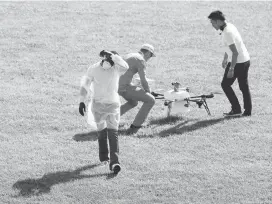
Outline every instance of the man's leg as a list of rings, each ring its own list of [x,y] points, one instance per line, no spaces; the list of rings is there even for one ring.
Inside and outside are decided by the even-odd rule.
[[[241,111],[240,103],[239,103],[238,99],[233,90],[231,86],[232,86],[237,77],[237,66],[235,66],[234,71],[234,77],[232,78],[227,78],[227,74],[230,66],[229,67],[230,63],[226,69],[225,68],[225,73],[223,79],[221,83],[221,86],[230,103],[231,103],[232,109],[232,111],[236,113],[240,113]]]
[[[134,108],[138,105],[138,101],[136,100],[131,99],[131,94],[129,94],[130,90],[137,88],[135,87],[137,86],[132,86],[128,85],[124,91],[119,92],[119,95],[123,97],[127,102],[125,104],[121,105],[120,112],[121,115],[125,114],[125,113]]]
[[[143,104],[140,109],[135,118],[132,124],[133,125],[137,127],[139,127],[143,124],[147,117],[150,111],[154,105],[155,103],[155,98],[151,94],[146,92],[142,89],[141,88],[137,88],[135,89],[131,89],[129,93],[131,98],[134,100],[143,102]]]
[[[110,168],[111,168],[113,164],[119,164],[119,157],[118,159],[119,153],[119,149],[118,134],[118,130],[114,129],[108,129],[108,135],[110,150]]]
[[[109,141],[110,153],[110,162],[109,166],[110,170],[114,171],[114,173],[118,173],[121,169],[119,162],[119,149],[118,132],[118,128],[120,119],[120,115],[119,113],[117,114],[112,114],[107,117],[108,136]]]
[[[101,162],[106,161],[110,160],[109,159],[108,152],[109,154],[108,149],[108,145],[107,141],[108,135],[108,131],[106,127],[105,129],[98,131],[98,137],[99,153],[99,158]]]
[[[95,111],[95,108],[97,108],[97,105],[98,104],[94,103],[92,104],[96,106],[93,106],[92,109],[94,119],[97,125],[98,138],[99,154],[99,158],[101,162],[107,161],[109,160],[108,151],[108,145],[107,141],[108,135],[107,130],[106,121],[103,120],[103,114],[100,113]]]
[[[124,97],[122,97],[128,101],[124,104],[122,105],[121,106],[120,111],[121,115],[125,114],[125,113],[134,108],[138,105],[138,101],[136,101],[128,99],[128,100]]]
[[[250,61],[247,62],[239,64],[239,72],[237,73],[238,75],[238,79],[239,87],[243,95],[244,109],[245,109],[244,114],[247,115],[251,115],[252,107],[252,103],[251,96],[248,83],[248,72],[250,65]]]

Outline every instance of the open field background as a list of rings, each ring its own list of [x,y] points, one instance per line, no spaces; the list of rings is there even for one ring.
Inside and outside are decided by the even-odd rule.
[[[272,2],[156,2],[151,2],[0,2],[0,124],[0,203],[33,203],[50,204],[56,203],[135,204],[163,203],[171,204],[196,203],[207,204],[231,203],[272,204],[272,175],[271,170],[272,130],[271,126],[272,82],[272,34],[271,30],[272,18]],[[189,86],[195,94],[209,93],[213,91],[221,91],[220,85],[223,73],[221,62],[223,55],[220,45],[220,36],[212,27],[206,16],[215,9],[220,9],[227,15],[227,19],[237,26],[251,55],[251,65],[249,77],[253,101],[253,116],[248,118],[224,119],[221,113],[230,109],[225,95],[218,95],[208,102],[213,115],[209,118],[204,109],[195,108],[186,115],[166,120],[163,109],[163,101],[158,101],[146,122],[147,127],[130,136],[124,134],[138,108],[122,117],[120,133],[120,160],[123,168],[118,176],[114,177],[109,174],[107,167],[98,166],[97,141],[94,134],[88,134],[88,128],[85,119],[78,114],[78,95],[80,78],[91,64],[98,60],[98,53],[103,49],[117,50],[121,54],[137,51],[144,42],[154,44],[158,57],[149,62],[148,76],[156,80],[155,89],[169,90],[171,81],[179,81],[185,86]],[[239,98],[242,99],[236,82],[234,86]]]

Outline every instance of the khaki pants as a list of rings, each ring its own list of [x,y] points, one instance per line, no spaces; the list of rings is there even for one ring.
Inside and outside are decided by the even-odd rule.
[[[128,85],[124,88],[125,87],[120,87],[119,90],[119,95],[123,97],[127,102],[121,106],[121,115],[125,114],[128,111],[137,106],[139,101],[143,102],[143,104],[136,116],[132,124],[136,126],[141,126],[144,122],[155,103],[155,99],[154,96],[149,93],[146,92],[142,89],[136,86]]]

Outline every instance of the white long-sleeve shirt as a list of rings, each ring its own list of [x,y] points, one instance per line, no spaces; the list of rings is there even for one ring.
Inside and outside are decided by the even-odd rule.
[[[122,73],[127,70],[128,66],[127,67],[123,67],[116,65],[109,69],[103,69],[101,65],[101,61],[99,61],[88,68],[88,70],[81,83],[81,86],[85,87],[85,88],[88,92],[91,91],[91,97],[96,101],[102,103],[120,103],[120,98],[118,92],[119,78]]]

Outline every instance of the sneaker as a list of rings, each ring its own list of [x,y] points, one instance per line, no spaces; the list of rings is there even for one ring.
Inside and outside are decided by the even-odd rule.
[[[251,116],[251,113],[245,112],[241,115],[246,117],[247,116]]]
[[[126,131],[126,134],[130,135],[133,134],[137,133],[138,131],[142,126],[136,126],[132,124],[131,124],[130,128]]]
[[[121,168],[119,164],[113,164],[112,166],[112,170],[114,174],[118,174],[120,172]]]
[[[133,129],[139,129],[143,127],[141,126],[136,126],[132,124],[131,124],[130,128]]]
[[[232,117],[241,116],[241,113],[243,112],[239,111],[235,111],[232,110],[228,113],[224,113],[223,115],[227,117]]]

